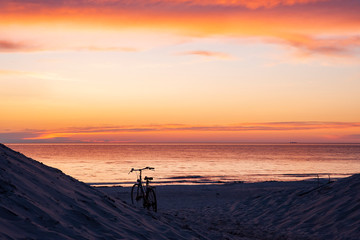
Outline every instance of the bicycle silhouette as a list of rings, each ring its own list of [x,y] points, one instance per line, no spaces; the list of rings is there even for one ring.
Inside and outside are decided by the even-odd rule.
[[[145,186],[143,185],[142,176],[142,171],[145,170],[155,170],[154,168],[150,167],[146,167],[141,169],[136,169],[132,168],[129,173],[130,173],[134,171],[139,171],[139,175],[137,177],[137,181],[133,186],[131,190],[131,198],[132,204],[133,204],[138,207],[143,207],[149,210],[153,210],[155,213],[157,210],[157,203],[155,191],[155,187],[149,185],[151,180],[154,178],[145,176],[144,180],[146,180],[146,182]]]

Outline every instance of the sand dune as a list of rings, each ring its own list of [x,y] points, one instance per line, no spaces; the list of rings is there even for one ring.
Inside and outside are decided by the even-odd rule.
[[[316,182],[274,183],[238,184],[234,186],[209,186],[202,190],[198,189],[194,192],[199,196],[190,196],[194,199],[197,199],[193,207],[183,199],[183,203],[178,203],[179,209],[169,207],[163,210],[185,223],[194,231],[210,239],[307,239],[311,240],[318,239],[326,240],[341,239],[356,240],[360,239],[360,174],[354,176],[318,187]]]
[[[281,233],[286,236],[307,236],[311,239],[360,239],[360,175],[355,175],[349,178],[338,180],[337,182],[326,184],[318,188],[280,191],[276,193],[262,195],[257,198],[251,198],[241,202],[235,203],[228,208],[228,212],[231,213],[234,219],[242,219],[242,221],[255,225],[260,225],[265,226],[278,234]]]
[[[193,233],[185,229],[181,229],[167,224],[156,219],[156,215],[135,209],[122,202],[110,198],[103,193],[84,184],[64,174],[60,171],[46,166],[11,150],[3,145],[0,146],[0,239],[189,239],[193,238]]]

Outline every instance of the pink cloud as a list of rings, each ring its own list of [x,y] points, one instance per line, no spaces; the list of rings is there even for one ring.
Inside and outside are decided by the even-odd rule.
[[[81,51],[101,51],[106,52],[110,51],[119,52],[138,52],[139,50],[135,48],[127,47],[107,47],[93,46],[89,46],[87,47],[75,48]]]
[[[22,42],[17,42],[5,40],[1,40],[0,38],[0,52],[26,52],[33,51],[37,49],[35,46],[33,46],[30,44]]]
[[[322,55],[342,57],[356,57],[354,49],[360,49],[360,34],[355,36],[341,36],[319,37],[303,36],[291,38],[285,38],[285,43],[297,49],[302,54],[306,56],[317,54]]]
[[[194,55],[206,57],[209,57],[223,59],[230,59],[234,58],[230,55],[226,53],[220,52],[206,51],[200,50],[196,50],[198,51],[191,51],[179,53],[181,55]]]

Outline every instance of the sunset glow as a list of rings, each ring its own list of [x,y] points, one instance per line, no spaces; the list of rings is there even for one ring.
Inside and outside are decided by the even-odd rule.
[[[356,0],[260,0],[256,1],[232,0],[151,0],[147,1],[133,0],[70,0],[48,1],[4,0],[0,4],[0,142],[290,142],[360,142],[360,2]]]

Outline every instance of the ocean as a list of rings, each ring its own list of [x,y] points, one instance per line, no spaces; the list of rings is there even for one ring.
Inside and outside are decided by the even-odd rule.
[[[154,184],[160,185],[169,184],[203,184],[241,182],[278,181],[290,181],[317,178],[341,178],[360,172],[360,144],[270,144],[182,143],[139,143],[93,144],[64,143],[62,144],[6,144],[7,146],[49,166],[54,167],[79,180],[92,185],[115,185],[128,186],[136,181],[136,173],[129,173],[131,168],[142,168],[147,166],[154,167],[155,171],[145,171],[143,176],[154,177]]]

